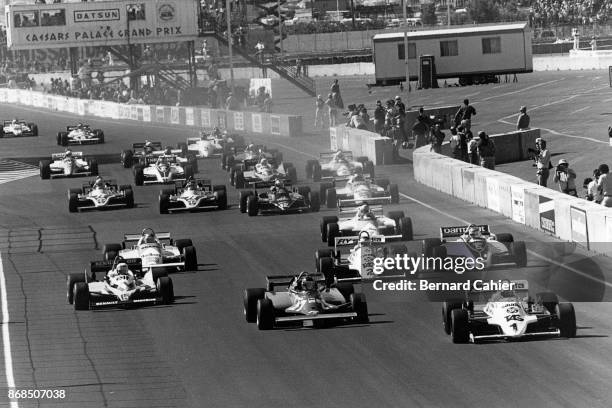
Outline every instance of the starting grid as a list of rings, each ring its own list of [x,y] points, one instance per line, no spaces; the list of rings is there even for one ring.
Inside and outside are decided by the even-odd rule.
[[[39,171],[38,167],[17,161],[2,159],[0,161],[0,184],[2,184],[30,177],[39,175]]]

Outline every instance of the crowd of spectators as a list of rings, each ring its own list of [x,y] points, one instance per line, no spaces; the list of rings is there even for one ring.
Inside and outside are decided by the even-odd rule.
[[[612,14],[612,0],[535,0],[532,4],[532,20],[535,27],[549,27],[553,25],[567,24],[576,25],[603,24],[609,21]]]

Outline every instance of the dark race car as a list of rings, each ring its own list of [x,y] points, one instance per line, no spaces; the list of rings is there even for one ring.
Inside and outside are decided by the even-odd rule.
[[[165,189],[160,192],[159,201],[159,206],[160,214],[164,214],[183,211],[195,211],[207,209],[217,209],[222,210],[227,208],[227,194],[225,185],[212,185],[211,180],[203,179],[197,179],[185,181],[177,181],[174,189]]]
[[[287,275],[267,276],[267,288],[254,288],[246,289],[244,293],[244,312],[247,323],[256,323],[259,330],[268,330],[282,325],[298,323],[305,327],[312,327],[324,321],[367,323],[369,319],[365,294],[356,292],[352,283],[334,283],[333,279],[325,278],[321,275],[310,275],[303,272],[296,276]]]
[[[320,204],[318,192],[312,191],[306,186],[292,188],[286,187],[266,191],[257,193],[257,190],[249,191],[241,191],[239,197],[239,208],[242,213],[248,213],[249,216],[254,216],[265,213],[291,213],[308,211],[317,212],[320,208]]]
[[[351,175],[358,174],[369,175],[372,180],[375,176],[374,163],[364,156],[353,159],[353,154],[349,151],[339,151],[335,152],[320,153],[320,160],[308,160],[306,167],[306,177],[316,182],[321,181],[333,182],[334,181],[347,181]]]
[[[223,153],[221,162],[222,168],[228,171],[237,168],[238,165],[243,165],[243,168],[251,168],[257,164],[262,158],[266,158],[271,165],[276,167],[279,166],[283,159],[282,153],[275,149],[268,149],[262,145],[250,144],[243,148],[235,147],[230,148],[230,151]]]

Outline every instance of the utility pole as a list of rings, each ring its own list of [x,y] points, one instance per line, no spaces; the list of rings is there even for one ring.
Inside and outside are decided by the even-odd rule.
[[[407,0],[402,0],[403,4],[403,8],[404,30],[404,46],[405,68],[405,72],[406,78],[405,82],[407,85],[407,91],[410,92],[410,78],[409,74],[408,41],[408,36],[407,5]]]
[[[226,11],[227,29],[228,41],[229,57],[230,75],[230,79],[231,83],[230,84],[232,92],[234,92],[234,82],[233,59],[233,47],[232,43],[233,37],[231,27],[231,0],[226,0]]]
[[[282,60],[284,52],[283,45],[283,24],[281,16],[281,0],[278,0],[278,4],[277,8],[279,23],[278,22],[278,27],[280,38],[280,54]]]

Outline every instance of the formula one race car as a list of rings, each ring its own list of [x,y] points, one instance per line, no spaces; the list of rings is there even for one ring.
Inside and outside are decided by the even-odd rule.
[[[472,225],[467,226],[445,227],[441,228],[440,238],[432,238],[423,240],[422,246],[424,256],[429,257],[443,258],[450,257],[458,257],[475,259],[480,258],[486,267],[502,264],[512,263],[519,267],[525,267],[527,263],[526,247],[524,242],[520,241],[515,242],[512,234],[492,234],[488,225]]]
[[[268,330],[280,325],[299,322],[305,327],[313,327],[318,322],[334,320],[339,321],[352,321],[356,323],[367,323],[369,319],[365,294],[361,293],[355,293],[353,285],[349,283],[334,283],[333,279],[326,279],[321,275],[310,275],[303,271],[298,276],[284,275],[267,277],[267,288],[254,288],[246,289],[244,295],[244,314],[248,323],[256,322],[259,330]],[[277,290],[278,285],[287,289]]]
[[[67,130],[58,132],[57,137],[57,145],[66,146],[72,144],[101,144],[105,142],[104,133],[101,129],[93,129],[88,125],[79,123],[78,125],[72,126],[67,126]]]
[[[209,133],[201,132],[199,137],[188,138],[186,143],[188,152],[194,153],[199,158],[204,158],[222,155],[225,152],[229,152],[231,148],[245,147],[244,137],[236,134],[229,134],[226,130],[222,131],[218,128],[214,128],[212,132]]]
[[[242,164],[244,168],[250,168],[259,163],[262,158],[266,158],[269,164],[275,167],[279,166],[283,159],[282,153],[275,149],[268,149],[262,145],[249,144],[241,150],[239,147],[232,147],[229,152],[224,152],[222,156],[222,168],[228,171],[235,168],[238,165]]]
[[[83,184],[82,188],[70,188],[68,192],[69,203],[68,207],[70,212],[75,212],[83,210],[114,208],[120,207],[133,208],[134,204],[133,190],[131,185],[124,185],[118,186],[114,180],[105,180],[103,181],[93,180],[89,183]]]
[[[96,159],[92,158],[84,158],[82,152],[72,152],[68,150],[65,152],[52,154],[51,160],[40,160],[39,165],[40,175],[41,179],[45,179],[65,177],[94,176],[98,174],[98,164]]]
[[[321,183],[320,188],[320,193],[328,208],[355,206],[365,204],[381,204],[390,203],[394,204],[399,203],[399,190],[397,184],[390,184],[388,179],[381,179],[373,181],[369,178],[365,177],[360,174],[355,174],[348,179],[345,186],[340,188],[336,187],[335,182],[331,183]]]
[[[0,130],[0,138],[5,137],[17,137],[34,136],[38,136],[38,128],[36,124],[32,123],[27,123],[23,120],[13,119],[15,120],[4,120],[2,127]]]
[[[357,211],[354,217],[339,218],[336,216],[324,216],[320,224],[322,242],[326,242],[330,247],[335,245],[335,238],[347,236],[349,237],[358,236],[361,231],[367,231],[371,237],[385,236],[387,240],[397,239],[400,240],[413,240],[413,235],[412,222],[410,218],[405,216],[403,211],[389,211],[385,217],[383,214],[382,206],[374,206],[362,205]],[[347,212],[341,208],[340,213]]]
[[[366,157],[357,157],[354,161],[352,152],[348,151],[344,152],[340,150],[336,152],[326,153],[321,153],[319,161],[315,160],[308,160],[306,166],[306,177],[316,182],[321,181],[339,181],[348,180],[349,177],[355,174],[367,174],[373,179],[375,176],[374,164]]]
[[[198,172],[198,165],[197,158],[192,154],[188,154],[186,145],[179,143],[177,148],[174,149],[169,146],[163,148],[161,142],[156,142],[144,141],[146,142],[134,143],[133,142],[132,149],[124,150],[121,154],[121,162],[124,168],[129,168],[136,163],[146,167],[148,162],[153,161],[159,157],[165,155],[169,156],[172,155],[180,157],[181,161],[186,161],[193,167],[194,172]]]
[[[239,204],[240,212],[246,213],[250,216],[255,216],[261,213],[290,213],[308,211],[316,212],[320,210],[320,205],[318,192],[312,192],[308,186],[303,186],[290,189],[285,187],[276,187],[260,194],[257,190],[251,191],[240,191]]]
[[[516,280],[514,281],[500,281],[503,285],[500,290],[472,290],[466,293],[466,299],[457,299],[445,301],[442,308],[443,325],[446,333],[450,334],[454,343],[462,343],[501,339],[512,340],[530,337],[542,336],[575,337],[577,328],[574,308],[571,303],[559,303],[556,294],[548,292],[538,293],[534,299],[529,295],[528,284],[527,280]]]
[[[397,255],[408,254],[406,246],[399,244],[386,244],[384,236],[371,237],[367,231],[362,231],[359,236],[335,238],[335,247],[320,249],[315,252],[315,260],[316,270],[326,276],[335,276],[341,281],[354,280],[358,281],[385,278],[405,277],[407,272],[400,272],[392,269],[378,270],[374,268],[374,258],[393,258]]]
[[[297,172],[292,163],[281,163],[277,168],[265,162],[268,159],[262,159],[263,163],[261,162],[254,165],[249,164],[247,167],[243,164],[237,165],[230,170],[230,184],[239,189],[247,187],[271,187],[278,179],[284,183],[292,184],[297,182]]]
[[[170,155],[163,155],[156,157],[146,157],[144,160],[146,165],[139,164],[135,165],[133,170],[134,176],[134,184],[140,186],[147,184],[162,184],[173,183],[177,181],[184,181],[193,177],[195,170],[189,160],[172,154]]]
[[[191,270],[197,270],[197,258],[195,248],[192,243],[191,239],[182,239],[172,240],[170,233],[165,232],[156,234],[151,228],[144,228],[141,234],[125,234],[123,244],[105,244],[103,248],[103,255],[105,260],[113,260],[116,256],[120,256],[125,259],[132,259],[137,258],[141,259],[143,268],[162,268],[167,271],[168,269]]]
[[[117,306],[128,306],[144,304],[171,304],[174,300],[173,282],[164,272],[149,270],[143,273],[141,259],[122,259],[118,257],[113,261],[103,261],[91,262],[91,276],[87,276],[87,272],[80,274],[70,274],[67,279],[67,298],[69,304],[74,304],[75,310],[86,310],[100,307]],[[97,273],[104,273],[104,279],[96,280]]]
[[[226,185],[212,185],[211,180],[201,179],[190,180],[176,182],[174,189],[165,189],[160,192],[159,201],[159,206],[160,214],[165,214],[177,211],[194,211],[206,209],[217,209],[222,210],[227,208]]]

